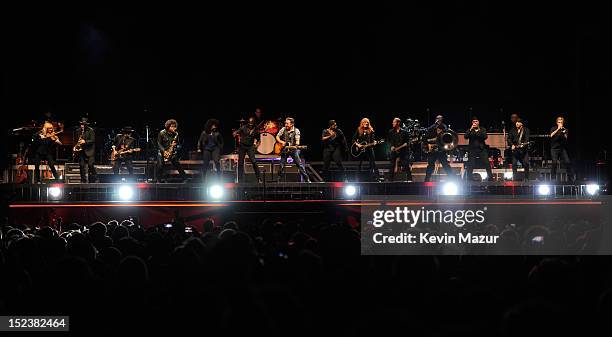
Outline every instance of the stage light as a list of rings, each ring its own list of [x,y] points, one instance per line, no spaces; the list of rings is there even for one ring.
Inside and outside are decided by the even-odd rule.
[[[506,171],[508,172],[504,172],[503,176],[505,180],[512,180],[513,178],[513,172],[511,171]]]
[[[223,186],[216,184],[209,187],[208,192],[209,197],[215,200],[219,200],[223,198],[224,195],[224,191]]]
[[[598,193],[599,189],[599,186],[596,184],[589,184],[587,185],[586,186],[586,190],[588,194],[592,196]]]
[[[548,185],[539,185],[537,190],[538,194],[543,196],[550,195],[551,193],[551,187]]]
[[[448,182],[444,184],[442,188],[442,195],[451,196],[458,195],[459,193],[459,188],[457,184],[452,182]]]
[[[345,196],[350,198],[354,197],[357,193],[357,189],[356,186],[352,185],[347,185],[346,187],[345,185],[344,192]]]
[[[55,199],[56,200],[60,198],[62,194],[62,190],[60,187],[54,186],[48,188],[48,194],[51,199]]]
[[[134,194],[134,190],[131,186],[127,185],[123,185],[119,187],[118,194],[120,199],[125,201],[130,200],[133,198]]]

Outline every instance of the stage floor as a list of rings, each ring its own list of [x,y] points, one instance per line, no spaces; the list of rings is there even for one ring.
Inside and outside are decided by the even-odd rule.
[[[591,185],[581,184],[552,184],[548,182],[531,181],[523,182],[504,181],[488,182],[467,182],[455,180],[444,182],[356,182],[346,183],[340,182],[304,183],[298,182],[276,183],[225,183],[221,184],[173,183],[132,183],[60,184],[1,184],[3,193],[11,205],[21,204],[25,205],[106,203],[110,204],[127,203],[159,203],[168,204],[228,201],[281,201],[304,200],[319,201],[342,200],[362,200],[367,196],[380,196],[407,195],[429,197],[451,194],[475,197],[498,196],[547,196],[551,198],[560,198],[589,196],[588,190]]]
[[[573,205],[593,202],[594,196],[588,193],[588,185],[553,185],[542,182],[487,182],[467,183],[459,181],[446,182],[418,183],[413,182],[313,183],[292,183],[240,184],[228,183],[217,185],[209,185],[188,183],[178,184],[154,184],[146,183],[124,184],[50,184],[24,185],[6,184],[0,185],[11,223],[35,223],[41,226],[50,225],[60,217],[65,222],[89,223],[117,219],[133,219],[144,226],[152,226],[175,222],[178,217],[187,224],[198,227],[202,226],[204,219],[212,218],[218,221],[245,219],[261,221],[265,219],[304,219],[310,221],[333,220],[359,227],[362,208],[380,205],[381,196],[395,205],[429,205],[442,202],[501,205]],[[451,201],[445,194],[456,194]]]

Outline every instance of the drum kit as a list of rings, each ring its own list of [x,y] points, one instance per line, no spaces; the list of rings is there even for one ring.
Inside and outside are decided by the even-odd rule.
[[[280,129],[280,119],[276,120],[264,120],[256,127],[260,135],[260,138],[257,145],[257,153],[264,155],[274,154],[278,154],[276,150],[276,135]],[[235,144],[237,149],[240,142],[240,137],[238,134],[235,138]],[[241,119],[237,121],[241,127],[246,124],[247,121],[245,119]],[[233,132],[238,129],[232,129]]]

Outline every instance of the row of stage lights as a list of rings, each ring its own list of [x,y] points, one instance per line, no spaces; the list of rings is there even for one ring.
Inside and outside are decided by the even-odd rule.
[[[128,184],[118,185],[116,192],[118,200],[113,201],[127,202],[136,200],[136,186]],[[463,194],[460,184],[453,182],[445,182],[436,189],[438,195],[447,196],[455,196]],[[206,187],[206,195],[209,201],[220,201],[224,199],[225,195],[225,187],[221,184],[214,184]],[[359,187],[356,185],[348,184],[343,186],[343,194],[345,199],[355,199],[359,194]],[[49,200],[58,201],[63,199],[63,188],[60,186],[50,186],[47,191]],[[549,196],[554,192],[552,186],[545,184],[540,184],[535,188],[535,193],[540,196]],[[585,187],[586,193],[590,196],[596,196],[599,192],[599,185],[595,184],[587,184]]]
[[[128,202],[136,200],[137,192],[137,188],[135,185],[127,184],[123,184],[118,186],[115,192],[116,196],[113,201]],[[206,192],[207,198],[212,201],[218,201],[223,200],[225,193],[225,188],[220,184],[215,184],[207,187]],[[64,199],[63,187],[60,185],[56,185],[48,188],[47,193],[48,200],[55,201],[59,201]]]
[[[455,196],[463,194],[460,184],[453,182],[448,182],[441,184],[437,191],[437,195],[448,196]],[[537,195],[542,196],[550,196],[553,192],[553,188],[549,185],[545,184],[541,184],[536,187],[535,191]],[[344,188],[344,197],[351,199],[355,198],[358,194],[358,187],[354,185],[346,185]],[[596,196],[599,192],[599,185],[595,184],[587,184],[585,187],[586,193],[590,196]]]

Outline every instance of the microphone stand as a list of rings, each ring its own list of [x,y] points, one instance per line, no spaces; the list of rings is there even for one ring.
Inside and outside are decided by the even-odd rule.
[[[151,180],[150,173],[149,175],[150,169],[150,141],[149,136],[150,132],[149,125],[145,125],[145,137],[146,141],[145,150],[145,155],[146,159],[145,170],[146,175],[145,176],[145,182],[147,182]],[[148,116],[148,108],[145,104],[144,109],[144,114]]]

